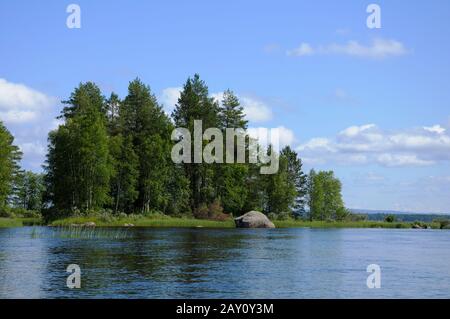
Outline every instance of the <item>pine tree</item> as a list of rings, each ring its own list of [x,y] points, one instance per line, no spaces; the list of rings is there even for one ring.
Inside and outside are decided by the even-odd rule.
[[[0,211],[6,207],[8,199],[12,192],[12,188],[15,181],[17,180],[19,171],[19,163],[21,159],[22,154],[17,146],[13,145],[14,138],[6,128],[0,120]]]
[[[297,153],[287,146],[281,151],[281,156],[284,156],[287,160],[287,166],[288,182],[291,187],[295,188],[295,199],[289,199],[293,202],[289,210],[296,216],[302,216],[305,214],[305,210],[307,187],[307,178],[302,169],[302,162]]]
[[[314,218],[313,204],[314,184],[314,180],[316,173],[314,169],[311,169],[308,175],[307,174],[306,191],[306,203],[308,207],[308,218],[311,222]]]
[[[204,81],[200,80],[199,74],[195,74],[193,78],[188,78],[184,86],[177,104],[172,116],[176,126],[188,129],[192,137],[194,136],[194,120],[201,120],[203,130],[213,127],[218,127],[219,121],[218,113],[219,109],[218,103],[214,99],[209,96],[208,88]],[[201,204],[213,202],[215,195],[213,164],[199,163],[184,163],[186,177],[189,181],[190,185],[191,198],[190,205],[193,213]]]
[[[116,213],[120,211],[121,212],[132,213],[134,210],[134,204],[139,194],[137,189],[139,173],[139,159],[134,149],[131,135],[124,138],[121,134],[110,138],[110,151],[113,168],[113,174],[111,180],[111,194],[113,198],[112,208]]]
[[[121,133],[122,124],[120,120],[120,110],[122,102],[119,98],[117,94],[111,93],[110,97],[106,101],[105,107],[107,118],[107,122],[108,132],[110,136],[114,136]]]
[[[248,190],[246,186],[249,168],[248,163],[226,163],[224,158],[224,164],[217,164],[215,168],[216,192],[218,198],[220,198],[225,212],[230,213],[236,216],[242,214],[247,197]],[[223,142],[226,146],[226,128],[246,130],[248,122],[245,118],[245,114],[238,98],[231,90],[225,90],[219,111],[219,119],[224,138]],[[234,139],[233,157],[236,162],[237,156],[237,136]],[[224,152],[224,157],[227,156]]]
[[[267,180],[265,189],[267,196],[266,213],[270,213],[278,215],[283,214],[291,214],[291,207],[295,200],[296,190],[294,183],[290,179],[288,168],[288,158],[282,153],[278,155],[279,168],[277,173],[268,175],[264,178]],[[271,147],[268,148],[268,154],[272,153]]]
[[[129,84],[128,95],[124,100],[121,109],[121,120],[123,124],[123,132],[126,137],[131,136],[133,143],[133,148],[138,158],[139,166],[138,191],[139,195],[135,206],[136,210],[143,212],[148,212],[152,210],[157,210],[164,211],[168,201],[169,195],[167,190],[169,182],[169,173],[173,166],[170,156],[170,150],[171,146],[170,135],[172,130],[172,126],[169,119],[163,111],[149,87],[144,85],[138,78]]]
[[[248,122],[245,118],[244,110],[240,103],[238,97],[229,89],[224,92],[222,101],[221,102],[220,113],[219,117],[221,126],[223,128],[241,128],[245,130],[247,129]]]

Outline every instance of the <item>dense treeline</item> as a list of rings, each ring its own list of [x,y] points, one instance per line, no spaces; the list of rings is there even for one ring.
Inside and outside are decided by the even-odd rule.
[[[1,152],[0,157],[0,206],[10,204],[16,207],[37,210],[42,208],[43,214],[49,219],[106,209],[114,213],[150,214],[156,212],[172,215],[192,215],[199,218],[223,218],[225,212],[236,216],[250,210],[259,210],[276,218],[285,218],[293,215],[311,219],[343,219],[347,213],[341,198],[341,183],[334,177],[333,172],[311,172],[307,176],[302,169],[302,162],[297,153],[287,146],[278,153],[279,169],[276,174],[260,174],[260,164],[251,163],[247,160],[243,163],[174,163],[171,158],[171,150],[176,141],[172,141],[172,132],[177,127],[184,127],[194,136],[194,120],[202,120],[203,130],[214,127],[223,131],[227,128],[247,129],[244,111],[236,95],[230,90],[225,91],[222,102],[211,97],[205,82],[196,75],[186,81],[174,110],[170,117],[166,114],[149,87],[137,79],[129,83],[127,96],[121,100],[115,93],[106,98],[97,86],[90,82],[80,84],[64,103],[60,118],[63,124],[49,134],[48,153],[43,176],[19,170],[20,151],[13,144],[13,138],[2,125],[0,129]],[[245,146],[248,151],[248,139]]]

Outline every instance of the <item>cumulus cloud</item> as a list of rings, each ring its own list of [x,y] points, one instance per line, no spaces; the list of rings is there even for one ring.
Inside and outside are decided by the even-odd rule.
[[[13,110],[9,110],[7,111],[0,111],[0,120],[1,120],[6,123],[15,124],[26,123],[35,120],[39,114],[35,111],[29,111]]]
[[[240,101],[241,105],[244,108],[244,112],[246,116],[246,119],[252,122],[256,123],[265,122],[272,119],[273,114],[271,109],[266,103],[261,100],[257,98],[243,95],[237,95]],[[223,92],[218,92],[210,95],[215,98],[220,104],[223,98]]]
[[[296,48],[289,50],[286,52],[288,56],[292,56],[301,57],[321,54],[322,55],[343,55],[375,59],[379,59],[396,56],[401,56],[407,54],[408,52],[403,43],[395,40],[388,39],[376,38],[368,45],[361,44],[357,41],[353,40],[343,44],[338,44],[334,43],[326,45],[322,45],[315,47],[308,43],[302,43]]]
[[[18,145],[21,151],[28,156],[41,156],[41,157],[45,156],[46,152],[46,146],[41,143],[42,142],[37,141],[35,142],[27,142],[19,143]]]
[[[310,44],[306,43],[301,43],[299,47],[287,51],[287,55],[290,56],[305,56],[312,55],[317,52],[316,51]]]
[[[177,103],[180,96],[180,92],[182,91],[182,87],[168,87],[170,88],[165,88],[159,98],[159,100],[163,105],[164,109],[167,114],[171,114],[171,113],[174,109]]]
[[[23,151],[22,168],[39,171],[44,160],[46,151],[47,137],[49,130],[56,128],[59,121],[54,119],[59,112],[58,103],[58,99],[23,84],[14,83],[0,78],[0,120],[4,122],[15,138],[14,142]]]
[[[329,162],[335,162],[343,164],[357,164],[376,163],[387,167],[402,166],[421,166],[430,165],[444,161],[450,161],[450,136],[445,134],[445,130],[435,128],[442,128],[438,125],[432,126],[435,129],[430,130],[426,127],[396,132],[384,131],[374,124],[367,124],[359,126],[351,126],[339,132],[336,136],[331,138],[323,137],[313,138],[300,145],[297,149],[306,162],[317,164],[323,164]]]
[[[245,113],[248,120],[252,122],[264,122],[270,120],[272,117],[272,111],[270,107],[266,104],[260,100],[253,98],[243,96],[239,97]]]
[[[442,134],[447,130],[439,125],[433,125],[435,126],[427,127],[423,127],[424,129],[425,130],[433,133]]]
[[[247,132],[249,136],[253,138],[258,139],[258,141],[262,146],[266,147],[269,143],[275,145],[276,148],[279,149],[283,148],[285,146],[292,145],[296,140],[295,135],[293,131],[283,126],[273,127],[275,128],[257,127],[252,127],[248,128]]]
[[[13,124],[30,122],[38,118],[39,114],[56,104],[56,99],[29,87],[25,85],[9,82],[7,80],[0,78],[0,119],[7,123],[11,123]]]
[[[256,98],[243,95],[237,95],[240,101],[247,119],[252,122],[263,122],[267,121],[271,119],[273,114],[271,108],[264,102]],[[182,91],[182,87],[171,87],[164,89],[159,97],[159,101],[163,104],[165,112],[169,115],[173,111]],[[223,98],[223,92],[218,92],[216,93],[211,93],[210,96],[217,100],[220,104]]]

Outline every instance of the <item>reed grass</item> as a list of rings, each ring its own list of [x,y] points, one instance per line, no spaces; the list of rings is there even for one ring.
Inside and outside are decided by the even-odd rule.
[[[33,227],[31,234],[31,238],[48,238],[71,239],[90,239],[88,240],[105,239],[118,240],[125,239],[133,237],[131,233],[128,229],[122,228],[103,228],[91,227],[69,226],[67,227],[58,227],[50,228],[51,230],[49,232],[49,228]]]

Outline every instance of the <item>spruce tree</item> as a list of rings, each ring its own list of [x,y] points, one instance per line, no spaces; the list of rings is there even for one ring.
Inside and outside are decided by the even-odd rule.
[[[172,130],[172,126],[169,119],[163,111],[149,87],[143,84],[139,79],[136,79],[129,84],[127,97],[124,100],[121,109],[121,119],[123,127],[123,133],[126,138],[131,137],[134,151],[138,158],[139,167],[138,188],[138,197],[135,206],[136,211],[147,212],[154,210],[164,211],[169,198],[168,190],[170,171],[173,166],[170,156],[171,143],[170,136]]]
[[[219,119],[218,115],[219,109],[219,105],[213,98],[209,97],[209,92],[205,82],[201,80],[198,74],[195,74],[193,78],[188,78],[184,86],[177,104],[172,114],[173,119],[176,126],[188,129],[192,137],[194,136],[194,120],[202,120],[202,130],[213,127],[218,127],[219,123]],[[199,163],[185,163],[183,166],[185,170],[186,178],[189,180],[191,196],[190,205],[193,212],[202,204],[211,203],[215,198],[215,190],[213,164]]]

